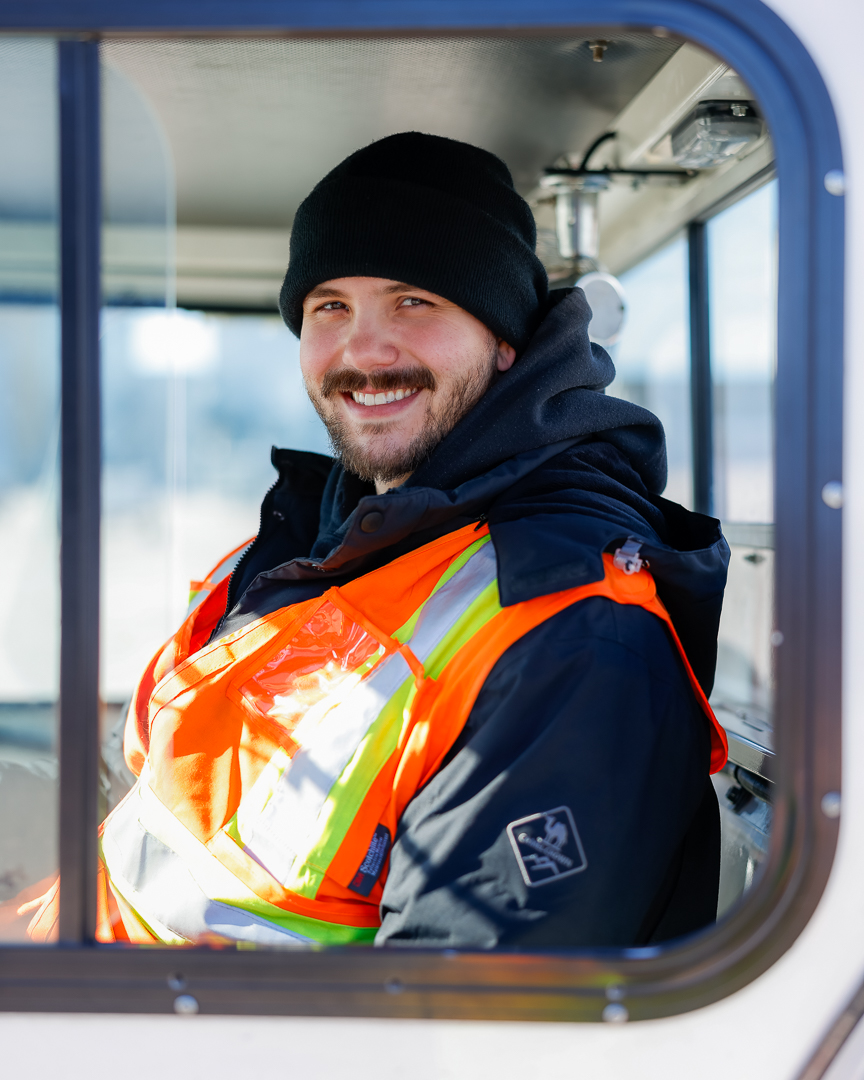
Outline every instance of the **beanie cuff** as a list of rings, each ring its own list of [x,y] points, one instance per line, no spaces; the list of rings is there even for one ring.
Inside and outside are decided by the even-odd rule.
[[[401,281],[444,297],[475,316],[497,337],[522,352],[538,323],[548,291],[547,273],[534,252],[516,232],[475,204],[447,192],[387,178],[344,176],[318,185],[298,211],[291,238],[289,267],[280,293],[280,310],[287,325],[299,337],[303,316],[302,302],[311,290],[327,280],[363,275]]]

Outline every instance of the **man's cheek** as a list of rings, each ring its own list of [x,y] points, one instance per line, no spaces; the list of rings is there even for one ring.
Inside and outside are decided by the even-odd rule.
[[[313,329],[307,334],[301,333],[299,356],[300,369],[303,377],[314,385],[318,385],[326,372],[331,367],[338,361],[337,344],[332,334],[324,334]]]

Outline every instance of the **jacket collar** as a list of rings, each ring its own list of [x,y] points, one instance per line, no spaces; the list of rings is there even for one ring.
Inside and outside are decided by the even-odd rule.
[[[262,575],[270,580],[321,579],[322,575],[357,574],[379,552],[389,549],[418,534],[424,538],[423,542],[483,517],[497,497],[550,460],[578,443],[580,439],[567,439],[519,454],[485,473],[448,490],[431,487],[402,486],[383,494],[363,494],[341,523],[334,523],[330,509],[334,502],[345,504],[339,496],[352,481],[337,465],[331,473],[322,502],[322,517],[326,520],[308,558],[296,558]],[[292,452],[281,451],[288,458]]]

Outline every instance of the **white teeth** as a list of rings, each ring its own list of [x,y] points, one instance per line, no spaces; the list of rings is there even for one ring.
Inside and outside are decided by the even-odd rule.
[[[356,403],[367,406],[381,405],[405,399],[415,394],[419,391],[415,388],[374,394],[357,392],[352,392],[352,398]]]

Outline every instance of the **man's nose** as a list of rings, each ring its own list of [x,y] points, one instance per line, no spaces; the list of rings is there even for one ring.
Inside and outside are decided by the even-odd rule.
[[[399,350],[386,333],[386,329],[374,318],[361,316],[352,319],[342,356],[342,361],[345,365],[366,372],[382,367],[389,367],[399,359]]]

